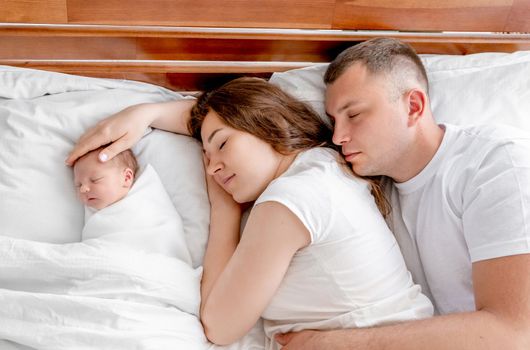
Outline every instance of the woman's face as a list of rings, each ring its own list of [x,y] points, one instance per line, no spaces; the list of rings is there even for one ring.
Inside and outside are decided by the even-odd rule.
[[[274,150],[271,145],[251,134],[234,129],[226,125],[214,111],[210,111],[206,116],[201,127],[201,136],[204,150],[207,160],[207,173],[213,177],[217,183],[239,203],[243,203],[256,200],[269,184],[274,179],[283,173],[291,163],[287,161],[292,157],[283,155]]]

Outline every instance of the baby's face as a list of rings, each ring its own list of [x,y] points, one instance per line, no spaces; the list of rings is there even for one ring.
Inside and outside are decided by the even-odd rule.
[[[78,192],[78,197],[85,205],[98,210],[106,207],[116,202],[125,197],[131,187],[134,176],[131,169],[120,166],[112,161],[102,163],[98,161],[96,151],[77,161],[74,166],[74,182]]]

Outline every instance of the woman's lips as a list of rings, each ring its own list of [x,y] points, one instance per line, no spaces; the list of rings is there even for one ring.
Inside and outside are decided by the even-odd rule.
[[[223,180],[223,185],[225,185],[225,186],[231,182],[231,181],[235,176],[235,174],[232,175],[227,178]]]

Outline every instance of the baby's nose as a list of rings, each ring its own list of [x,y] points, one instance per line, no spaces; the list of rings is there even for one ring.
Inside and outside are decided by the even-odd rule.
[[[81,185],[79,188],[80,193],[86,193],[90,191],[89,187],[85,185]]]

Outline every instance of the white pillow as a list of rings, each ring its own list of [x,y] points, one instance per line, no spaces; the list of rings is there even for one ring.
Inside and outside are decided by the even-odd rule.
[[[100,120],[130,105],[146,102],[156,102],[183,97],[158,86],[136,82],[89,78],[56,73],[0,66],[0,235],[52,243],[80,242],[83,223],[83,205],[77,200],[73,182],[72,169],[64,165],[65,158],[83,132]],[[184,228],[194,267],[201,264],[208,235],[209,215],[209,204],[205,186],[200,145],[192,138],[155,130],[146,135],[133,149],[141,166],[151,163],[159,175],[184,223]]]
[[[467,124],[503,123],[530,131],[530,50],[511,53],[484,53],[461,56],[439,55],[420,55],[425,65],[429,77],[431,102],[434,115],[437,121],[454,124]],[[270,81],[296,97],[311,104],[326,122],[330,123],[324,111],[324,94],[325,86],[322,79],[328,64],[322,64],[306,68],[273,74]]]

